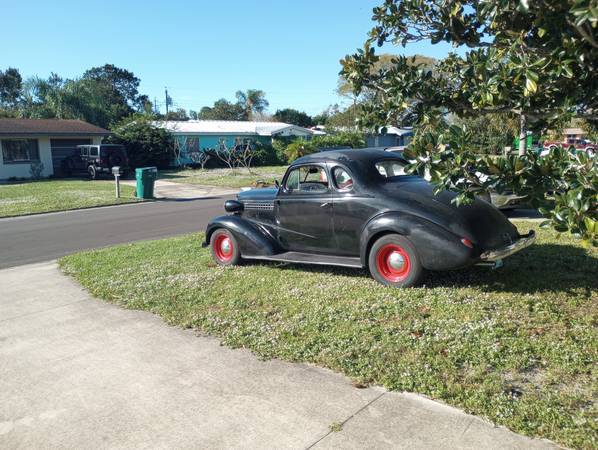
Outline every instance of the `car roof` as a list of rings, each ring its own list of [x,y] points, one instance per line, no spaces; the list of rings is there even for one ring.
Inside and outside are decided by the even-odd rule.
[[[386,151],[379,148],[364,148],[362,149],[337,150],[323,151],[307,155],[299,158],[292,163],[293,165],[298,164],[303,164],[312,162],[335,161],[340,161],[348,163],[359,162],[365,162],[373,160],[386,159],[390,159],[395,158],[400,159],[400,156],[396,153]]]

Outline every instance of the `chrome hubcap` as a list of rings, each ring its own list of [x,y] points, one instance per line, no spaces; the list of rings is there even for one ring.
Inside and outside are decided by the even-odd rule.
[[[228,239],[224,239],[221,244],[221,250],[224,254],[228,254],[230,252],[231,248],[230,239],[226,238]]]
[[[393,252],[389,255],[388,259],[388,263],[390,267],[394,270],[398,271],[402,269],[403,267],[405,262],[403,256],[398,252]]]

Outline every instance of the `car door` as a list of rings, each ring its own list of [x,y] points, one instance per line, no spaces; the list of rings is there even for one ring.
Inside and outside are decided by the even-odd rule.
[[[277,196],[275,202],[275,215],[278,239],[283,248],[292,251],[329,253],[334,251],[335,241],[332,232],[332,206],[331,191],[327,169],[324,164],[306,164],[289,169]]]
[[[364,192],[352,173],[347,167],[336,164],[330,164],[329,170],[333,192],[333,232],[338,250],[337,254],[343,256],[360,256],[360,243],[361,233],[365,224],[381,207],[370,194]]]
[[[79,146],[80,154],[78,158],[74,158],[75,162],[75,170],[79,172],[87,172],[87,162],[89,155],[89,146]]]

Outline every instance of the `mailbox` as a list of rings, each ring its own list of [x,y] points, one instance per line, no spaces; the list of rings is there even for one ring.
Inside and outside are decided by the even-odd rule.
[[[112,174],[116,176],[119,175],[120,175],[120,166],[115,166],[113,167],[112,168]]]

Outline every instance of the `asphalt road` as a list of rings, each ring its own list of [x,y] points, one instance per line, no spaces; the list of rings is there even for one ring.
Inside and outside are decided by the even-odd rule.
[[[223,204],[225,197],[180,201],[164,201],[54,213],[21,217],[0,219],[0,269],[31,263],[51,260],[80,250],[108,246],[120,243],[147,239],[151,239],[204,230],[209,220],[213,217],[224,213]]]

